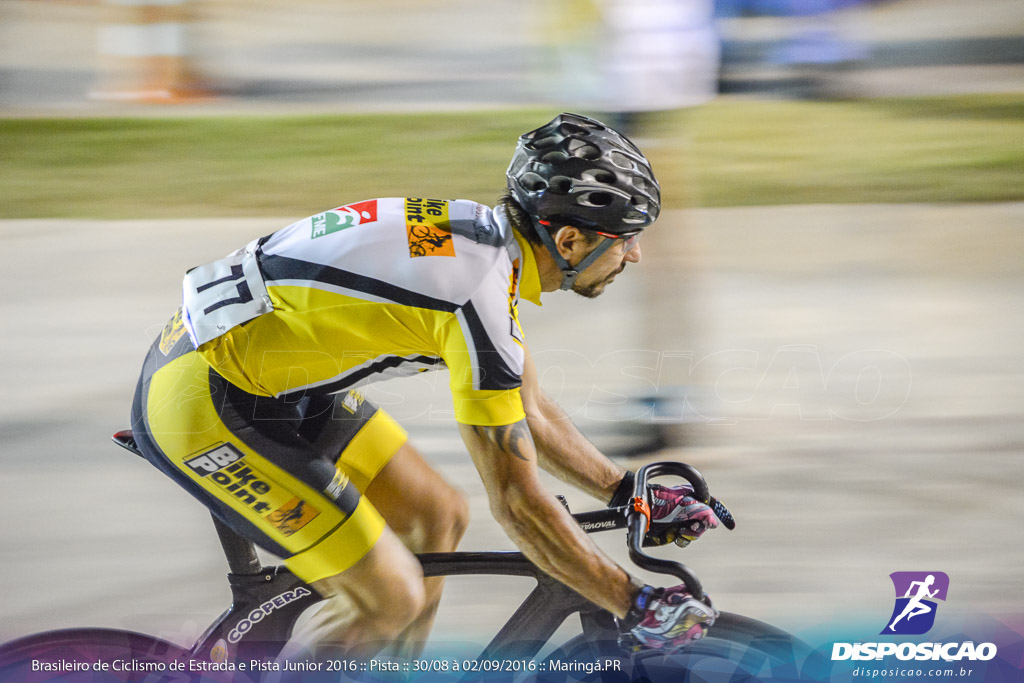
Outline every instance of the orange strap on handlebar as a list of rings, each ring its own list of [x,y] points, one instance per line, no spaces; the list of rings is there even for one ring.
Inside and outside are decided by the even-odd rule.
[[[650,530],[651,518],[651,511],[648,504],[644,498],[639,496],[633,498],[633,507],[634,511],[643,513],[646,518],[647,522],[645,533]]]

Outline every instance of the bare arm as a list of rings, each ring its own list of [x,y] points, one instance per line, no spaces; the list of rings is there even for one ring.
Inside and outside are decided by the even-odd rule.
[[[603,503],[610,501],[626,470],[611,461],[594,447],[579,431],[562,409],[541,390],[532,358],[527,352],[523,377],[522,396],[529,426],[538,455],[540,467],[568,484],[588,493]]]
[[[527,422],[523,420],[514,424],[499,426],[483,426],[459,425],[462,436],[481,476],[489,497],[492,514],[524,555],[546,573],[617,616],[624,617],[640,584],[634,582],[627,573],[608,558],[595,546],[551,493],[545,490],[538,478],[537,457]]]

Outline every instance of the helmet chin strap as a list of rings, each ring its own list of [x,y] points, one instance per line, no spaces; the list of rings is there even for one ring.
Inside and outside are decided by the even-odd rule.
[[[542,241],[554,260],[562,275],[560,290],[571,290],[578,276],[583,272],[606,251],[612,246],[613,240],[605,238],[602,244],[600,244],[589,254],[574,267],[565,260],[559,252],[554,240],[545,226],[540,223],[538,219],[533,218],[534,225]]]

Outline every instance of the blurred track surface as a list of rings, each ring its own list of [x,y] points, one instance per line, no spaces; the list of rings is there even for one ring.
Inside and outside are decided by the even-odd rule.
[[[644,243],[644,263],[628,269],[597,302],[550,294],[541,310],[524,303],[522,317],[546,387],[601,445],[635,432],[644,409],[623,400],[659,387],[685,386],[690,397],[672,425],[688,446],[652,455],[683,459],[698,466],[740,519],[737,532],[717,531],[680,555],[701,574],[719,606],[803,631],[855,615],[882,621],[892,607],[890,571],[945,570],[954,584],[945,614],[1024,610],[1021,576],[1024,466],[1024,317],[1023,204],[962,206],[823,206],[705,210],[670,213]],[[184,643],[227,605],[223,562],[205,511],[144,462],[109,444],[110,433],[127,426],[128,408],[143,353],[177,303],[181,272],[290,222],[286,219],[138,221],[8,221],[0,223],[4,331],[0,341],[0,443],[2,447],[0,539],[0,639],[71,625],[119,626],[154,632]],[[447,374],[435,373],[409,382],[379,385],[370,394],[406,423],[420,447],[470,497],[474,515],[464,549],[511,548],[489,515],[482,489],[448,417]],[[479,639],[525,585],[473,579],[452,586],[437,629],[442,637]],[[608,539],[601,544],[621,559],[620,541]],[[578,494],[569,500],[579,510],[590,504]]]

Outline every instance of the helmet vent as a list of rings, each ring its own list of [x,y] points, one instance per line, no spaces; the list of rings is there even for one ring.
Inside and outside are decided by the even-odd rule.
[[[572,189],[573,184],[571,179],[565,176],[556,176],[551,178],[549,186],[552,191],[561,194],[568,194]]]
[[[560,150],[555,150],[544,154],[540,159],[544,163],[554,164],[561,163],[569,159],[569,155],[565,152]]]
[[[637,178],[634,182],[635,189],[650,196],[656,192],[649,182],[641,178]],[[638,199],[635,196],[634,199]]]
[[[629,156],[617,151],[612,151],[607,155],[612,164],[619,168],[630,170],[634,169],[634,162]]]
[[[604,191],[592,191],[579,196],[578,203],[585,206],[598,207],[605,207],[611,205],[614,199],[612,194]]]
[[[522,175],[521,180],[522,185],[529,191],[534,192],[540,191],[547,188],[547,183],[543,177],[535,173],[527,172]]]
[[[587,160],[595,160],[600,158],[601,154],[600,149],[597,147],[578,140],[571,140],[568,146],[569,152],[575,157]]]
[[[561,140],[561,136],[549,136],[533,141],[531,144],[534,149],[542,149],[558,145]]]
[[[612,173],[602,169],[592,169],[581,174],[581,178],[598,183],[608,185],[614,185],[616,181],[616,176]]]

